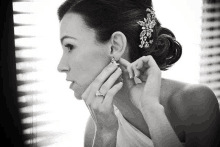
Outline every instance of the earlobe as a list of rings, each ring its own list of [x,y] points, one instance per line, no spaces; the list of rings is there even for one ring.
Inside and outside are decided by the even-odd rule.
[[[111,50],[110,54],[113,54],[114,48],[113,50],[113,46],[109,47],[111,48]]]
[[[118,59],[123,55],[127,46],[127,39],[125,35],[121,32],[117,31],[118,32],[114,32],[111,37],[111,44],[110,55]]]

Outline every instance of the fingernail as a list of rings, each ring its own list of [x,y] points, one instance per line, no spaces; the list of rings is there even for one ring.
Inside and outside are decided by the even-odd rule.
[[[132,76],[130,72],[129,74],[130,80],[132,77]]]

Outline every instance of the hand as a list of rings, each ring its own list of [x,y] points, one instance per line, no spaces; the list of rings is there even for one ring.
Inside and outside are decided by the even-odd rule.
[[[150,56],[144,56],[138,59],[134,62],[130,63],[126,60],[122,58],[119,60],[123,73],[125,73],[125,78],[124,82],[126,82],[127,83],[130,90],[131,98],[130,97],[131,100],[138,109],[141,110],[145,107],[149,107],[156,104],[156,105],[159,104],[160,93],[161,83],[161,73],[160,69],[155,61],[152,56],[148,55]],[[133,78],[128,78],[130,74],[130,77],[134,77],[136,75],[142,82],[143,83],[137,84],[136,84]]]
[[[95,123],[97,129],[100,131],[112,132],[113,131],[118,130],[118,122],[117,118],[114,113],[113,100],[113,99],[116,94],[122,87],[122,82],[118,82],[120,83],[114,85],[114,84],[118,78],[119,78],[122,73],[122,71],[117,65],[113,63],[114,64],[110,64],[103,69],[102,71],[90,85],[82,95],[82,98],[85,102],[88,108]],[[104,96],[96,96],[95,94],[98,89]]]

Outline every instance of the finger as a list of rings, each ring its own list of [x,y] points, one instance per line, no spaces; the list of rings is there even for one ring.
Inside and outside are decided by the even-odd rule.
[[[142,72],[138,78],[143,82],[146,82],[147,77],[148,79],[147,72],[147,71],[143,72]]]
[[[92,83],[91,83],[84,92],[81,97],[85,102],[89,96],[90,90],[91,92]]]
[[[93,94],[98,90],[99,90],[101,86],[107,79],[118,67],[116,64],[110,64],[104,68],[101,72],[95,79],[93,82],[92,89],[91,88],[91,93]]]
[[[147,74],[146,76],[145,72],[148,68],[149,66],[143,62],[146,62],[142,60],[145,58],[142,57],[138,59],[134,62],[132,67],[133,67],[134,72],[136,76],[137,77],[143,82],[145,82],[147,77]]]
[[[150,76],[153,77],[159,77],[161,76],[161,72],[159,67],[158,66],[156,62],[151,55],[147,56],[144,56],[141,58],[144,63],[143,62],[145,70],[144,71],[144,76],[145,74],[148,78],[147,77],[147,82],[148,80],[152,80],[155,78],[151,79],[153,78],[150,78]]]
[[[145,62],[148,62],[148,59],[147,61],[145,57],[147,56],[142,56],[142,57],[136,60],[133,64],[134,64],[133,67],[135,69],[133,69],[136,75],[136,77],[139,77],[140,75],[140,73],[145,72],[143,71],[147,71],[145,70],[149,67],[147,63],[146,65]]]
[[[146,56],[143,56],[142,59],[144,62],[144,63],[148,63],[144,65],[147,66],[145,67],[156,69],[158,70],[159,68],[156,62],[152,56],[150,55]]]
[[[143,68],[144,62],[142,59],[144,58],[140,58],[140,61],[139,59],[136,65],[136,68],[139,69]]]
[[[118,68],[108,79],[105,83],[101,86],[100,91],[102,94],[106,95],[106,93],[110,90],[108,89],[112,89],[111,88],[119,78],[122,73],[122,71],[119,66]]]
[[[112,107],[113,107],[113,99],[118,91],[122,88],[123,84],[124,83],[120,82],[119,83],[113,86],[107,93],[103,102],[103,106],[107,108],[108,109]]]
[[[121,59],[120,57],[119,62],[121,66],[119,67],[122,67],[124,81],[122,82],[127,85],[128,85],[128,88],[132,88],[135,84],[134,79],[132,78],[131,79],[129,75],[130,73],[131,77],[134,77],[133,74],[133,72],[131,68],[131,63],[126,60],[122,58]]]
[[[122,58],[120,58],[119,61],[120,65],[122,65],[122,69],[126,70],[127,72],[128,70],[129,77],[132,78],[133,76],[131,70],[132,72],[131,67],[131,63],[128,61]]]
[[[147,68],[149,69],[145,71],[145,75],[147,75],[146,83],[144,88],[144,92],[146,92],[149,97],[159,97],[160,95],[159,96],[161,85],[161,73],[160,69],[155,61],[152,56],[144,56],[143,59],[144,62],[148,64],[147,66],[150,66]],[[153,87],[153,90],[152,88],[150,89],[149,87]]]
[[[133,70],[132,69],[132,65],[129,65],[127,68],[128,74],[129,72],[129,77],[130,79],[134,78],[135,74]]]
[[[152,56],[150,55],[148,56],[142,56],[142,57],[138,59],[133,63],[131,64],[135,64],[132,67],[136,67],[136,69],[134,68],[133,69],[138,78],[143,82],[145,82],[147,79],[148,75],[153,74],[157,74],[157,72],[159,69],[159,68],[156,63]],[[153,72],[155,73],[152,73]]]
[[[130,62],[122,58],[120,58],[119,61],[119,63],[125,67],[126,69],[131,63]]]
[[[131,65],[132,69],[133,72],[135,77],[139,77],[140,73],[140,72],[136,67],[136,66],[138,62],[139,61],[132,63],[132,67]]]

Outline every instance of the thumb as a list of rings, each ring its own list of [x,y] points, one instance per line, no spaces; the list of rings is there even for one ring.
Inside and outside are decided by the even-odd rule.
[[[135,82],[133,78],[130,78],[129,74],[131,74],[131,63],[128,61],[122,58],[120,58],[119,61],[119,66],[121,67],[123,74],[124,83],[127,84],[129,89],[133,87],[135,84]]]

